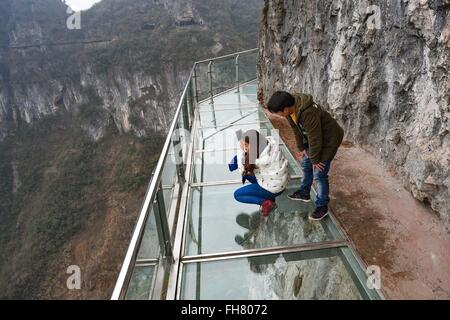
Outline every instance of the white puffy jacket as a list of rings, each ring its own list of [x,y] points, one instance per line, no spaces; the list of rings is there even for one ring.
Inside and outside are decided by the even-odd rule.
[[[266,147],[255,162],[256,168],[254,173],[259,185],[268,191],[274,193],[279,193],[286,189],[290,176],[288,162],[280,150],[279,145],[274,138],[269,136],[270,137],[266,137],[268,143]],[[238,164],[239,168],[243,173],[243,166],[245,154],[242,150],[238,150]]]

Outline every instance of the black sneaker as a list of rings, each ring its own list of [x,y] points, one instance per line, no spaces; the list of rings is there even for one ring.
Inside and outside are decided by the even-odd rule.
[[[307,202],[311,202],[311,198],[310,195],[305,195],[299,190],[294,193],[290,195],[288,195],[288,198],[292,200],[299,201]]]
[[[315,221],[319,221],[326,217],[328,214],[328,207],[326,206],[319,206],[321,207],[317,207],[313,213],[309,215],[309,220]]]

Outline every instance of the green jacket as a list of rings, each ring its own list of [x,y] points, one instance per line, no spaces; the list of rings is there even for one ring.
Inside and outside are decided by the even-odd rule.
[[[295,113],[297,116],[297,123],[294,122],[291,117],[288,117],[289,122],[294,130],[298,146],[301,151],[308,149],[308,155],[314,165],[326,160],[331,161],[335,156],[344,136],[344,132],[337,122],[328,112],[324,110],[314,102],[312,96],[307,94],[294,94],[295,102]]]

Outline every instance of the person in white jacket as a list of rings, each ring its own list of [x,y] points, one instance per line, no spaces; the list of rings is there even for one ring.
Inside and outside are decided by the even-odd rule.
[[[273,137],[266,137],[255,130],[249,130],[243,134],[238,132],[239,146],[238,152],[229,165],[230,171],[241,170],[244,184],[247,179],[251,184],[242,187],[235,191],[234,196],[237,201],[244,203],[260,205],[260,209],[263,216],[268,216],[273,209],[276,208],[275,198],[281,194],[286,188],[289,178],[289,170],[288,163],[279,148],[279,145]]]

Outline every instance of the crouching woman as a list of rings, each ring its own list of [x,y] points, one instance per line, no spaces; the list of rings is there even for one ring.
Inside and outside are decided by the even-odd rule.
[[[260,210],[263,216],[268,216],[272,210],[277,207],[275,200],[286,188],[289,178],[289,170],[288,163],[279,148],[279,145],[273,137],[266,137],[255,130],[250,130],[244,133],[238,132],[239,148],[237,154],[229,165],[230,171],[241,170],[243,185],[247,179],[251,184],[239,188],[235,191],[234,196],[236,200],[243,203],[260,205]]]

